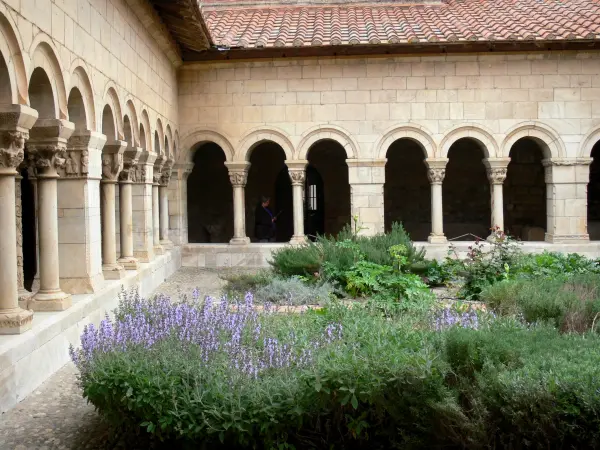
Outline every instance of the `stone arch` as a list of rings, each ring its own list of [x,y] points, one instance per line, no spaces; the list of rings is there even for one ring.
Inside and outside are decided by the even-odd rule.
[[[112,81],[109,81],[106,86],[104,93],[103,100],[103,104],[110,106],[114,117],[115,125],[116,137],[115,139],[119,140],[123,140],[123,116],[120,99],[119,98],[116,87]]]
[[[134,141],[129,144],[135,147],[139,146],[139,121],[136,108],[133,100],[130,98],[126,100],[125,109],[125,114],[129,119],[131,127],[132,139]]]
[[[212,142],[218,145],[223,151],[226,157],[226,161],[229,162],[233,161],[234,157],[234,151],[230,140],[223,134],[217,131],[208,129],[195,129],[184,136],[181,146],[177,145],[178,152],[177,161],[181,163],[189,163],[193,161],[193,152],[190,151],[200,143],[207,142]],[[177,138],[177,142],[179,142],[178,133],[176,133]],[[185,151],[180,151],[182,147]]]
[[[578,153],[578,157],[585,158],[590,158],[595,145],[600,141],[600,124],[590,130],[586,134],[581,141],[580,147]]]
[[[436,152],[437,152],[435,143],[430,132],[424,127],[417,125],[404,125],[390,128],[378,139],[373,148],[374,149],[373,154],[377,159],[385,159],[388,150],[393,143],[401,139],[409,139],[419,144],[423,150],[426,158],[435,158]]]
[[[173,136],[170,124],[167,124],[166,128],[165,139],[165,153],[167,158],[172,160],[173,158],[174,160],[173,149]]]
[[[85,107],[86,125],[87,129],[91,131],[96,131],[96,116],[94,92],[88,75],[83,62],[78,59],[72,65],[70,81],[69,99],[74,88],[77,89],[81,96]]]
[[[4,5],[0,3],[0,53],[4,60],[7,69],[9,88],[10,86],[10,102],[14,104],[28,104],[28,78],[22,52],[23,46],[19,35],[15,30],[19,29]]]
[[[523,138],[530,138],[537,142],[543,150],[545,158],[562,158],[566,156],[565,146],[556,131],[544,124],[532,121],[519,124],[510,129],[506,135],[501,147],[502,157],[508,157],[513,146],[516,142]]]
[[[493,135],[492,131],[481,125],[472,123],[458,125],[447,132],[438,147],[439,151],[438,157],[447,159],[449,150],[454,143],[459,140],[465,138],[473,139],[479,143],[486,158],[491,158],[496,157],[499,153],[498,145]]]
[[[260,127],[252,130],[241,139],[237,151],[234,156],[236,160],[242,161],[249,160],[253,149],[260,144],[264,142],[273,142],[279,145],[283,150],[287,160],[292,160],[294,156],[294,148],[289,138],[284,131],[273,127]]]
[[[305,160],[312,145],[322,140],[332,140],[338,142],[344,149],[348,159],[357,159],[360,157],[359,146],[358,144],[348,131],[340,127],[332,125],[323,125],[311,128],[304,133],[301,138],[296,155],[296,159]]]
[[[145,151],[151,151],[152,149],[151,145],[152,141],[151,129],[149,117],[146,109],[142,109],[140,124],[139,139],[140,147]]]
[[[34,39],[30,48],[31,62],[28,77],[29,95],[31,97],[32,77],[35,85],[35,79],[36,69],[40,69],[44,72],[50,83],[54,100],[54,118],[63,119],[68,119],[67,96],[63,72],[60,62],[57,56],[57,51],[52,42],[45,34],[41,33]]]
[[[175,131],[173,147],[173,160],[177,161],[179,157],[180,143],[179,132]]]
[[[164,131],[161,119],[157,118],[156,124],[156,128],[155,129],[158,134],[158,142],[155,142],[153,149],[159,154],[164,155],[165,151],[164,144]]]

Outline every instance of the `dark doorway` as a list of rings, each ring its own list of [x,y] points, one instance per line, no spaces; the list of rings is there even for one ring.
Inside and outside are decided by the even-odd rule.
[[[35,196],[35,191],[32,181],[29,177],[27,169],[22,169],[21,172],[22,179],[20,183],[21,187],[22,223],[22,230],[24,286],[26,290],[32,291],[32,287],[37,271],[37,250],[36,227]]]
[[[545,237],[546,225],[546,188],[544,172],[544,168],[542,164],[543,152],[538,143],[531,139],[525,138],[517,141],[510,150],[510,156],[511,160],[508,166],[507,175],[503,188],[505,230],[511,235],[525,241],[543,241]]]
[[[280,146],[272,142],[265,142],[256,146],[252,151],[250,157],[250,168],[245,192],[246,202],[246,231],[252,242],[257,242],[255,231],[255,213],[261,202],[261,197],[265,196],[271,199],[270,209],[274,215],[277,215],[276,242],[288,242],[293,234],[293,211],[292,188],[285,160],[285,153]]]
[[[600,240],[600,141],[594,145],[591,155],[593,161],[590,167],[590,179],[588,187],[588,231],[591,240]]]
[[[308,162],[318,173],[322,177],[323,197],[322,221],[322,234],[337,235],[345,226],[350,224],[351,218],[350,187],[349,183],[348,168],[346,161],[346,152],[340,144],[331,140],[323,140],[313,144],[308,153]]]
[[[323,179],[317,170],[312,165],[308,165],[306,169],[305,198],[304,206],[305,232],[309,239],[314,240],[316,236],[324,234],[325,230],[325,223],[324,219],[325,209],[325,199]]]
[[[189,176],[187,182],[188,218],[188,239],[190,243],[228,243],[233,236],[233,192],[225,162],[225,154],[219,146],[213,143],[205,143],[196,149],[193,160],[194,164],[192,172]]]
[[[388,149],[386,157],[384,193],[385,229],[389,231],[394,222],[401,222],[414,241],[426,241],[431,231],[431,190],[429,181],[427,177],[427,168],[424,162],[425,154],[420,144],[409,139],[400,139],[392,144]]]
[[[445,178],[443,182],[443,202],[444,230],[448,239],[465,240],[473,240],[474,236],[485,238],[490,235],[491,209],[490,188],[486,170],[482,160],[485,154],[479,143],[471,139],[466,138],[456,141],[450,148],[448,155],[449,161],[446,168]]]

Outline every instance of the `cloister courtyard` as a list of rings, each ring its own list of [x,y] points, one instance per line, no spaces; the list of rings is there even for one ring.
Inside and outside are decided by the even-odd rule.
[[[266,268],[276,251],[353,227],[357,236],[378,236],[399,222],[431,260],[443,260],[452,244],[463,257],[474,243],[501,229],[522,242],[525,252],[577,253],[593,259],[600,257],[600,5],[594,0],[473,2],[469,0],[380,1],[128,0],[0,0],[0,385],[0,448],[89,448],[73,444],[78,420],[96,420],[73,386],[74,370],[67,368],[69,344],[76,345],[85,326],[98,323],[117,306],[119,290],[137,288],[142,296],[196,285],[218,292],[217,271]],[[269,213],[278,218],[271,242],[262,244],[255,228],[263,197],[270,197]],[[62,437],[49,430],[64,418]],[[64,399],[52,380],[65,388]],[[31,417],[36,433],[24,424]],[[54,415],[63,400],[64,412]]]

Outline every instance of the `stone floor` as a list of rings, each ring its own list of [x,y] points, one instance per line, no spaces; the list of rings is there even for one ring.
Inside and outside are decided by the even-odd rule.
[[[113,433],[94,410],[93,405],[88,405],[81,395],[76,378],[77,372],[73,364],[68,364],[49,379],[33,393],[13,409],[0,416],[0,450],[42,450],[65,449],[90,450],[111,449],[145,449],[149,446],[132,445]],[[224,271],[213,271],[194,268],[182,268],[155,291],[175,297],[180,293],[189,293],[197,286],[203,295],[217,295],[224,283],[218,276]]]

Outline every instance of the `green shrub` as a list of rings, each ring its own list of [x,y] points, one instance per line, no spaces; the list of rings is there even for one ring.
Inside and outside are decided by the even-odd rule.
[[[521,314],[527,322],[550,322],[556,327],[565,332],[584,332],[590,330],[600,314],[600,277],[594,273],[588,273],[579,275],[567,276],[556,276],[552,278],[539,277],[531,279],[521,279],[504,281],[488,287],[482,292],[482,298],[488,305],[502,315]]]
[[[313,243],[307,243],[307,244],[293,247],[287,246],[277,250],[272,253],[272,258],[269,262],[275,273],[286,277],[299,276],[312,276],[320,271],[322,262],[322,256],[319,247]]]
[[[529,254],[523,255],[516,269],[519,275],[535,277],[574,274],[593,273],[600,274],[600,266],[597,261],[592,260],[578,254],[565,254],[561,253],[544,251],[542,254]]]
[[[226,281],[226,284],[223,290],[226,295],[231,298],[239,298],[244,296],[246,292],[254,292],[260,287],[269,284],[275,275],[271,272],[266,270],[261,270],[255,273],[251,272],[226,273],[220,275],[220,278]]]
[[[287,279],[277,278],[271,280],[269,284],[263,285],[257,288],[254,292],[254,298],[256,302],[263,303],[269,302],[274,304],[297,305],[324,305],[328,303],[335,288],[328,283],[317,284],[313,283],[309,284],[296,277]]]

